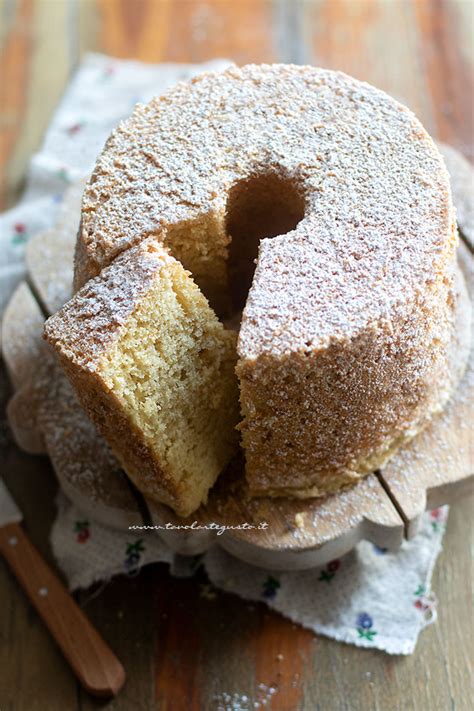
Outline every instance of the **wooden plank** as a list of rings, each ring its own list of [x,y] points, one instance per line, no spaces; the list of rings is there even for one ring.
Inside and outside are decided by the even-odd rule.
[[[100,30],[99,41],[102,51],[115,57],[126,58],[132,56],[136,59],[144,61],[158,61],[162,55],[169,26],[170,3],[165,0],[142,0],[138,2],[116,2],[116,0],[98,0],[97,5],[99,16]]]
[[[118,576],[104,588],[100,585],[77,595],[81,605],[93,624],[103,635],[122,663],[127,673],[127,679],[124,687],[118,697],[105,705],[95,700],[78,688],[77,706],[51,706],[47,703],[48,697],[44,695],[45,704],[42,708],[51,711],[69,711],[77,708],[77,711],[90,711],[105,708],[115,711],[152,711],[155,707],[155,688],[153,672],[154,656],[156,645],[156,621],[155,613],[157,597],[163,584],[162,577],[167,580],[164,565],[148,567],[135,577]]]
[[[211,0],[205,3],[192,0],[181,0],[177,3],[166,0],[144,0],[132,3],[119,3],[114,0],[98,0],[96,17],[92,23],[98,30],[98,42],[102,51],[118,57],[131,57],[150,62],[164,61],[199,62],[215,57],[232,57],[237,63],[269,61],[273,58],[271,26],[273,7],[271,0]]]
[[[276,61],[273,44],[274,30],[273,3],[269,0],[211,0],[207,2],[195,2],[189,0],[172,3],[172,12],[170,13],[165,53],[166,61],[197,62],[216,57],[230,58],[238,64],[267,62]]]
[[[199,633],[198,624],[198,617],[195,613],[196,601],[196,588],[194,582],[188,580],[179,582],[179,595],[175,594],[176,587],[172,583],[158,588],[156,621],[158,625],[157,645],[155,652],[155,669],[156,697],[158,708],[171,709],[187,708],[191,711],[200,711],[200,690],[196,682],[199,665],[199,655],[202,643],[202,637]]]
[[[32,0],[23,0],[11,6],[2,5],[2,20],[5,24],[6,30],[2,37],[0,60],[0,75],[3,79],[0,83],[0,108],[2,115],[0,130],[0,208],[4,209],[6,205],[11,204],[19,188],[19,176],[12,175],[9,165],[16,143],[22,134],[22,119],[26,105],[27,81],[27,62],[26,58],[31,50],[31,36],[28,30],[32,22],[33,7]]]
[[[472,549],[474,529],[472,511],[472,498],[467,497],[450,508],[447,531],[443,544],[443,549],[436,566],[433,581],[433,588],[438,600],[438,622],[425,633],[420,640],[419,657],[419,668],[430,672],[430,690],[433,696],[438,692],[442,695],[449,696],[449,701],[443,708],[469,709],[470,704],[469,699],[474,697],[474,681],[472,673],[472,660],[474,649],[474,617],[468,612],[472,610],[472,577],[466,571],[472,571]],[[421,701],[426,690],[420,689]]]
[[[313,49],[312,60],[315,64],[345,71],[388,92],[409,106],[433,135],[454,145],[470,158],[473,154],[473,113],[470,105],[473,79],[472,4],[465,2],[438,3],[433,0],[409,0],[405,2],[367,2],[363,0],[319,0],[305,4],[305,42]]]
[[[22,129],[15,144],[15,149],[9,162],[9,169],[14,176],[22,177],[31,154],[39,148],[48,125],[60,99],[73,67],[75,59],[69,39],[70,16],[68,3],[48,0],[34,0],[34,12],[30,28],[31,36],[31,48],[27,58],[28,64],[27,90],[25,109],[21,118]]]
[[[11,3],[3,3],[3,13],[9,12],[12,19],[10,30],[4,41],[0,59],[1,91],[0,100],[3,116],[0,133],[1,156],[0,163],[1,176],[0,189],[0,205],[4,208],[12,204],[17,198],[22,187],[27,163],[33,152],[38,149],[52,114],[58,103],[75,61],[73,46],[70,41],[69,25],[71,20],[68,3],[48,0],[17,0]]]
[[[474,44],[472,40],[474,32],[474,14],[471,2],[439,2],[431,1],[414,3],[416,20],[420,35],[420,61],[426,91],[431,97],[435,122],[433,133],[437,138],[457,148],[472,161],[474,157],[473,135],[474,129],[474,115],[472,109],[472,99],[474,87]]]
[[[250,709],[254,690],[257,686],[256,665],[257,651],[256,647],[261,621],[262,606],[244,602],[236,596],[226,594],[216,590],[207,584],[205,575],[200,573],[194,591],[197,618],[199,622],[200,650],[196,680],[200,690],[201,709],[231,708],[246,708],[244,698],[248,698],[247,705]]]
[[[46,313],[53,314],[71,297],[73,280],[73,263],[76,235],[79,228],[82,193],[86,180],[73,183],[65,192],[59,212],[58,219],[54,229],[34,235],[27,244],[25,259],[30,281],[39,302]]]
[[[38,404],[35,398],[23,397],[20,391],[30,379],[43,355],[39,335],[43,329],[44,316],[26,282],[22,282],[18,286],[4,312],[1,331],[1,351],[11,380],[17,392],[10,400],[7,407],[8,421],[16,442],[24,451],[34,454],[45,453],[44,438],[38,427],[37,418]]]
[[[26,282],[21,282],[13,294],[5,310],[1,324],[1,337],[0,344],[2,348],[2,352],[9,375],[15,389],[19,389],[31,376],[31,368],[40,356],[38,336],[42,329],[44,321],[44,316],[39,307],[36,300]]]
[[[367,2],[363,0],[320,0],[305,4],[306,19],[304,23],[306,44],[312,48],[312,63],[329,68],[341,70],[361,80],[368,81],[408,105],[425,123],[428,130],[433,129],[430,98],[425,89],[424,77],[419,68],[418,33],[411,2]]]
[[[313,633],[297,625],[291,624],[288,619],[264,609],[260,615],[260,623],[255,642],[255,676],[256,682],[253,691],[254,703],[274,709],[302,709],[306,694],[305,685],[303,681],[307,675],[307,665],[314,653],[315,646]]]

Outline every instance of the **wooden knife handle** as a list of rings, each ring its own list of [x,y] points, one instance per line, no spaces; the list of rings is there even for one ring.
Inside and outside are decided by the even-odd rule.
[[[78,605],[29,540],[22,527],[15,523],[0,528],[0,549],[26,593],[53,636],[82,684],[88,692],[96,696],[107,697],[117,694],[125,680],[125,672],[120,662],[92,625]]]

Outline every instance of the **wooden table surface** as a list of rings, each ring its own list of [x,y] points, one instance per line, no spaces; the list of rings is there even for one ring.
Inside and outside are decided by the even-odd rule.
[[[147,568],[134,578],[118,578],[93,597],[93,590],[79,595],[80,602],[125,664],[129,680],[118,699],[107,703],[91,700],[81,689],[5,565],[0,564],[0,710],[31,711],[107,708],[127,711],[270,708],[274,710],[417,709],[424,711],[471,708],[473,641],[471,540],[472,536],[472,501],[466,500],[452,508],[443,551],[436,566],[433,583],[439,602],[439,621],[423,632],[413,656],[395,658],[373,650],[362,650],[317,637],[257,604],[249,604],[223,592],[208,600],[204,577],[191,580],[171,579],[164,564]],[[473,1],[409,0],[205,0],[2,0],[1,7],[0,82],[0,206],[12,206],[20,193],[29,156],[38,146],[57,103],[82,54],[91,50],[148,61],[198,61],[225,56],[239,63],[277,61],[312,64],[341,69],[392,93],[415,111],[432,135],[455,146],[472,160]],[[47,539],[54,512],[55,482],[47,459],[22,454],[12,443],[4,416],[0,423],[0,470],[25,513],[25,527],[44,555],[51,560]],[[5,373],[0,373],[3,411],[8,391]],[[277,689],[266,706],[263,702],[268,686]]]

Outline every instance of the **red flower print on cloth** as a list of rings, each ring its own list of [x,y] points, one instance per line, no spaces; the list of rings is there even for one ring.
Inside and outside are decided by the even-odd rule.
[[[436,615],[437,600],[433,592],[427,592],[425,585],[420,584],[414,593],[415,597],[414,605],[416,609],[423,613],[426,619],[429,620],[433,619]]]
[[[116,72],[116,68],[117,67],[112,64],[108,64],[110,65],[107,65],[102,73],[100,78],[104,81],[110,79]]]
[[[438,531],[443,530],[447,520],[447,511],[446,507],[441,507],[431,510],[429,514],[432,527],[434,531]]]
[[[25,223],[21,222],[18,222],[13,225],[13,231],[12,242],[16,244],[21,244],[25,242],[27,237],[27,227]]]
[[[71,136],[73,136],[80,132],[81,128],[82,130],[83,124],[80,122],[76,122],[78,123],[73,124],[66,128],[66,132]]]
[[[320,581],[331,582],[331,581],[340,567],[341,563],[339,559],[336,559],[331,561],[326,565],[325,569],[321,570],[318,580]]]
[[[82,521],[76,521],[74,527],[74,531],[76,534],[76,541],[81,544],[85,544],[90,537],[90,530],[89,525],[90,527],[89,521],[84,520]]]

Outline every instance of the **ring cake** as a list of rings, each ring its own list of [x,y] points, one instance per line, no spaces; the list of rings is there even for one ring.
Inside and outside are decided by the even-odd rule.
[[[249,66],[201,76],[140,107],[110,136],[84,193],[75,267],[76,296],[47,326],[47,337],[55,345],[88,410],[137,484],[183,513],[199,503],[233,449],[218,442],[231,442],[234,419],[228,397],[234,386],[233,373],[216,369],[200,391],[202,417],[215,397],[220,411],[218,436],[207,429],[208,473],[190,477],[176,471],[164,476],[161,454],[141,446],[145,431],[136,416],[136,403],[112,404],[106,415],[113,424],[114,408],[122,407],[123,426],[105,424],[99,405],[108,386],[103,378],[97,388],[96,355],[100,351],[109,364],[108,378],[118,381],[110,332],[119,342],[147,298],[136,259],[145,240],[166,263],[165,248],[193,277],[192,299],[202,304],[202,292],[219,316],[233,317],[243,308],[237,347],[242,439],[248,485],[252,495],[310,497],[336,490],[378,468],[441,411],[457,383],[448,358],[454,337],[455,293],[453,283],[457,237],[448,176],[438,149],[413,114],[381,91],[338,72],[285,65]],[[149,339],[157,351],[176,337],[172,317],[160,323],[164,311],[157,306],[156,317],[148,317]],[[158,442],[162,419],[176,406],[173,400],[161,400],[163,369],[155,380],[156,419],[149,418],[150,435]],[[84,320],[84,304],[99,290],[109,304],[100,329],[93,319]],[[128,371],[127,378],[153,380],[154,364],[150,350],[137,368]],[[206,352],[212,360],[231,343],[223,329]],[[182,333],[195,333],[196,322],[181,320]],[[191,368],[205,368],[195,344]],[[213,329],[210,308],[201,307]],[[122,289],[113,271],[122,269]]]

